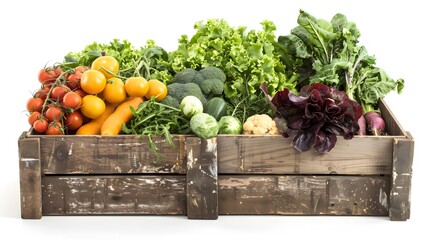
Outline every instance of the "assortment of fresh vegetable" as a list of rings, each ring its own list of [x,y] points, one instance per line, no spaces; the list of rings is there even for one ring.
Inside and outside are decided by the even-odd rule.
[[[286,36],[280,36],[278,39],[280,52],[282,52],[282,59],[287,68],[293,69],[299,76],[297,90],[309,84],[322,83],[334,87],[339,90],[344,91],[350,99],[358,101],[362,106],[365,113],[374,112],[377,106],[378,101],[391,91],[396,90],[399,94],[404,86],[404,79],[395,80],[389,77],[385,71],[375,65],[376,61],[375,57],[368,54],[366,48],[359,44],[360,32],[354,23],[347,20],[346,16],[337,13],[330,22],[323,19],[318,19],[304,11],[301,10],[298,19],[298,26],[291,30],[290,34]],[[381,133],[380,129],[376,131],[372,131],[373,124],[369,122],[369,130],[373,132]],[[381,117],[377,116],[377,121],[382,121]],[[379,115],[377,112],[370,115],[373,116]],[[363,130],[361,134],[366,133]]]
[[[183,35],[179,40],[179,45],[176,51],[169,53],[169,60],[166,64],[171,67],[173,71],[177,72],[187,68],[198,69],[215,66],[223,70],[226,76],[225,83],[223,87],[224,91],[223,98],[231,105],[230,112],[237,108],[236,113],[240,120],[244,122],[246,118],[254,114],[268,111],[269,107],[262,94],[259,89],[260,85],[265,81],[269,94],[274,94],[277,90],[282,90],[286,87],[295,88],[296,75],[281,62],[280,57],[275,48],[277,44],[275,33],[276,27],[273,22],[267,21],[261,22],[262,30],[258,31],[254,30],[246,31],[246,27],[242,26],[236,28],[229,25],[225,20],[219,19],[208,19],[210,20],[197,22],[194,26],[196,32],[189,40],[187,35]]]
[[[123,125],[130,121],[133,116],[131,108],[138,108],[140,103],[145,99],[154,98],[156,102],[163,100],[167,93],[166,83],[156,79],[147,80],[136,70],[133,76],[127,76],[129,69],[123,70],[118,60],[111,56],[104,56],[105,52],[96,52],[95,50],[86,54],[78,54],[74,56],[82,56],[78,59],[72,58],[71,55],[67,55],[64,62],[51,67],[46,67],[40,70],[38,79],[42,86],[27,102],[27,109],[30,113],[29,123],[37,133],[50,135],[69,134],[87,135],[89,134],[116,135],[120,133]],[[134,69],[139,68],[143,61],[147,70],[147,76],[153,76],[148,73],[156,73],[152,65],[156,61],[150,62],[146,56],[141,58],[132,65],[127,64]],[[87,61],[87,56],[99,56],[91,61]],[[84,62],[91,66],[73,66]],[[115,39],[110,46],[116,46],[119,42]],[[129,44],[123,51],[133,49]],[[139,56],[135,52],[129,56]],[[144,53],[149,48],[142,48]],[[92,46],[103,46],[94,43]],[[108,47],[102,50],[109,50]]]
[[[169,53],[149,39],[144,47],[136,48],[130,42],[116,39],[108,44],[92,43],[79,52],[66,54],[63,62],[41,69],[37,77],[42,87],[27,101],[28,122],[38,134],[112,135],[123,134],[136,134],[148,139],[150,148],[157,153],[158,149],[153,137],[160,136],[173,146],[172,134],[194,134],[202,138],[210,138],[220,134],[280,135],[293,137],[292,146],[299,151],[314,150],[321,153],[330,151],[335,145],[338,135],[350,140],[356,134],[384,134],[385,123],[376,110],[378,101],[391,91],[401,92],[404,83],[402,79],[394,80],[375,64],[375,58],[368,54],[364,46],[357,44],[360,33],[355,24],[341,14],[335,15],[330,22],[300,11],[298,25],[287,35],[276,37],[274,22],[262,21],[262,30],[248,30],[244,26],[232,27],[223,18],[197,22],[194,26],[196,33],[190,38],[186,35],[180,36],[178,49]]]

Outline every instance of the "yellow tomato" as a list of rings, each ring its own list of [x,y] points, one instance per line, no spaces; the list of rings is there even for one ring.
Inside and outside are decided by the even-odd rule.
[[[103,91],[105,87],[106,83],[106,79],[104,75],[99,71],[95,70],[86,70],[82,75],[80,82],[81,88],[86,92],[90,94],[97,94]]]
[[[94,60],[91,66],[91,69],[100,71],[106,78],[107,79],[114,77],[118,74],[119,69],[119,65],[118,61],[114,58],[110,56],[101,56]]]
[[[121,79],[117,78],[110,78],[107,82],[107,83],[103,92],[103,96],[106,101],[112,103],[120,103],[124,101],[127,95],[125,89],[125,85]]]
[[[145,78],[141,77],[129,77],[125,82],[125,89],[129,96],[134,97],[144,97],[148,91],[149,90],[149,86],[147,81]]]
[[[102,115],[104,112],[106,108],[105,102],[100,98],[96,96],[92,95],[86,95],[82,100],[82,106],[80,109],[81,113],[85,116],[91,119],[95,119]]]
[[[148,81],[149,89],[145,96],[148,100],[149,99],[153,96],[154,96],[157,102],[161,101],[164,99],[168,92],[168,90],[165,84],[162,82],[158,80],[154,79]]]

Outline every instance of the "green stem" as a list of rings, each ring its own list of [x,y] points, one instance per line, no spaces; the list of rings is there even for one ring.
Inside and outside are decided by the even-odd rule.
[[[328,51],[323,41],[323,39],[319,34],[317,30],[314,26],[310,19],[307,18],[308,21],[310,25],[317,37],[319,41],[320,42],[325,54],[326,58],[326,63],[330,63],[330,59]]]
[[[66,72],[62,72],[56,79],[55,82],[51,85],[49,90],[46,96],[46,98],[44,102],[42,107],[42,111],[41,113],[43,114],[46,107],[48,103],[49,102],[51,101],[50,96],[52,92],[55,87],[61,84],[61,82],[60,80],[64,75],[69,73],[68,71],[64,71]]]
[[[363,108],[364,112],[365,113],[375,111],[374,106],[371,104],[361,104]]]

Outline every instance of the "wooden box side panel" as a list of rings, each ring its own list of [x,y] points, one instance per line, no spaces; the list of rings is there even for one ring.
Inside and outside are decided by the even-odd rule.
[[[201,139],[197,137],[191,137],[186,140],[187,162],[186,187],[187,195],[187,217],[190,219],[218,219],[218,185],[217,162],[216,138],[205,139]]]
[[[414,140],[412,136],[408,133],[409,139],[396,139],[394,143],[393,165],[392,172],[390,200],[390,207],[389,211],[390,219],[396,221],[404,221],[410,218],[410,209],[411,201],[410,203],[411,188],[412,170],[412,166],[414,154]]]
[[[25,131],[20,137],[18,141],[19,155],[19,164],[20,186],[21,214],[22,219],[40,219],[42,216],[42,188],[41,181],[42,177],[41,173],[40,148],[40,143],[38,138],[33,139],[25,138]]]
[[[288,175],[282,176],[276,175],[232,176],[224,175],[219,177],[219,214],[267,214],[290,215],[388,215],[388,202],[390,182],[388,177],[376,176],[367,177],[347,176],[292,176]]]
[[[405,136],[407,135],[405,131],[397,120],[393,113],[384,100],[379,101],[379,109],[382,117],[385,122],[385,129],[388,134],[392,136]]]
[[[182,175],[172,176],[167,175],[153,176],[132,176],[121,175],[117,176],[45,176],[42,181],[43,187],[43,215],[112,215],[116,214],[123,215],[141,214],[156,215],[182,215],[186,213],[186,194],[185,189],[186,177]]]
[[[388,177],[315,176],[263,175],[249,176],[243,175],[219,175],[219,195],[218,208],[219,214],[288,215],[388,215],[388,205],[390,182]],[[172,176],[167,175],[157,176],[133,175],[133,177],[121,176],[70,176],[66,177],[54,176],[46,176],[43,180],[43,215],[187,215],[186,176]]]
[[[41,146],[41,152],[42,170],[44,174],[112,174],[135,173],[178,173],[182,174],[186,173],[186,155],[184,147],[184,136],[178,135],[174,137],[174,147],[170,146],[163,138],[156,138],[155,141],[161,154],[159,158],[149,149],[149,145],[147,139],[139,139],[139,136],[124,135],[110,137],[90,136],[72,136],[58,137],[40,136]]]
[[[390,174],[392,165],[392,143],[393,139],[389,137],[356,137],[351,140],[338,139],[336,146],[329,153],[319,154],[313,151],[299,152],[294,149],[291,145],[292,139],[279,136],[220,135],[217,137],[218,149],[219,173],[224,174],[246,173],[259,174],[316,174],[373,175]]]

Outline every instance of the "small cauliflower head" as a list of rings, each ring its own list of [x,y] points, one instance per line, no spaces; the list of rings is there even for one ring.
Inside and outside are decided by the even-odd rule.
[[[280,134],[275,122],[269,115],[265,114],[255,114],[257,115],[250,116],[246,121],[243,126],[243,130],[244,134],[261,135],[267,134],[270,135],[276,135]]]

